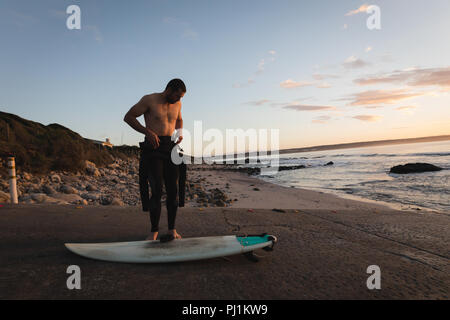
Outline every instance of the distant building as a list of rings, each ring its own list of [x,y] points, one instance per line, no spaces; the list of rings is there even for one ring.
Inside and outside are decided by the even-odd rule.
[[[95,144],[100,145],[111,148],[113,148],[113,144],[111,143],[109,138],[105,138],[107,139],[104,141],[95,140],[89,139],[85,139]]]

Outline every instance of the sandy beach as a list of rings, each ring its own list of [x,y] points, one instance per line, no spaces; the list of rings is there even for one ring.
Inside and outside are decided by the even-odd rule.
[[[267,182],[242,172],[226,171],[220,169],[224,166],[195,165],[195,170],[189,170],[190,179],[197,181],[204,181],[204,189],[211,189],[218,188],[224,191],[228,198],[233,200],[228,206],[233,208],[284,209],[300,208],[307,209],[340,210],[361,210],[375,212],[378,210],[385,210],[390,208],[385,205],[376,203],[373,201],[358,201],[349,199],[345,199],[331,194],[304,189],[286,187]]]
[[[256,252],[264,257],[257,263],[250,262],[242,255],[183,263],[144,265],[121,264],[89,260],[70,253],[63,245],[68,242],[109,242],[143,240],[149,231],[149,217],[139,206],[124,206],[36,204],[3,205],[0,209],[1,284],[0,299],[448,299],[450,290],[449,216],[444,214],[398,211],[379,205],[339,198],[332,195],[306,190],[280,187],[254,178],[243,173],[208,169],[189,170],[190,180],[202,180],[204,189],[221,188],[232,201],[227,207],[202,207],[190,200],[185,208],[180,208],[177,219],[177,230],[185,237],[263,233],[275,234],[279,240],[273,252]],[[66,289],[66,268],[71,265],[79,265],[82,271],[82,290],[71,290]],[[381,290],[369,290],[366,285],[367,269],[371,265],[378,265],[381,270]],[[164,206],[160,230],[167,229],[166,212]]]

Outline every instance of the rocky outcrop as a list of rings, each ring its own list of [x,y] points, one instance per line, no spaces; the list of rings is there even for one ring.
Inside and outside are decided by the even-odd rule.
[[[443,169],[441,168],[431,164],[423,163],[407,163],[409,164],[395,166],[390,169],[390,173],[404,174],[413,173],[428,172],[439,171]]]
[[[139,166],[137,159],[132,158],[127,160],[115,159],[114,163],[98,169],[93,163],[86,162],[86,169],[75,174],[63,171],[53,171],[46,175],[36,175],[26,172],[17,172],[17,189],[19,197],[19,203],[32,204],[61,204],[84,205],[125,206],[141,206],[138,178]],[[203,207],[228,207],[234,200],[227,197],[229,186],[222,190],[218,188],[210,189],[205,189],[206,182],[205,178],[191,179],[188,172],[188,178],[185,197],[186,203],[192,202],[191,205]],[[9,182],[0,180],[0,202],[6,203],[10,201],[9,194]],[[248,173],[254,173],[259,172],[259,168],[241,168]],[[226,169],[242,171],[234,166],[227,166]],[[226,166],[220,165],[213,169],[221,170]],[[165,201],[165,189],[163,189],[163,201]]]

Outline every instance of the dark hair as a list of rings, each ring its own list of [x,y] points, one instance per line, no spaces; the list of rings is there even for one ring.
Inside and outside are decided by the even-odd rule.
[[[181,79],[172,79],[167,85],[165,90],[170,89],[174,91],[178,91],[180,89],[184,92],[186,92],[186,87],[184,83]]]

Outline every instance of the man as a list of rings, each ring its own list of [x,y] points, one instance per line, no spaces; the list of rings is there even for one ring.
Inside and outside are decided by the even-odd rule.
[[[177,200],[177,186],[179,174],[177,166],[171,160],[171,149],[181,142],[183,138],[182,133],[183,122],[181,114],[181,99],[187,91],[184,82],[179,79],[173,79],[168,83],[164,92],[146,95],[125,114],[124,121],[137,131],[145,135],[145,141],[140,145],[144,147],[141,156],[140,170],[144,171],[142,175],[140,173],[141,195],[144,208],[148,205],[151,224],[151,233],[147,240],[156,240],[158,237],[161,208],[162,185],[164,181],[167,196],[166,205],[168,214],[169,240],[182,238],[175,230],[175,222],[178,205]],[[147,180],[147,172],[152,195],[148,204],[145,204],[145,187],[143,188],[143,179]],[[170,139],[176,128],[178,132],[178,139],[175,143]],[[143,114],[146,126],[142,126],[137,119]],[[148,198],[148,186],[145,180],[147,194]]]

